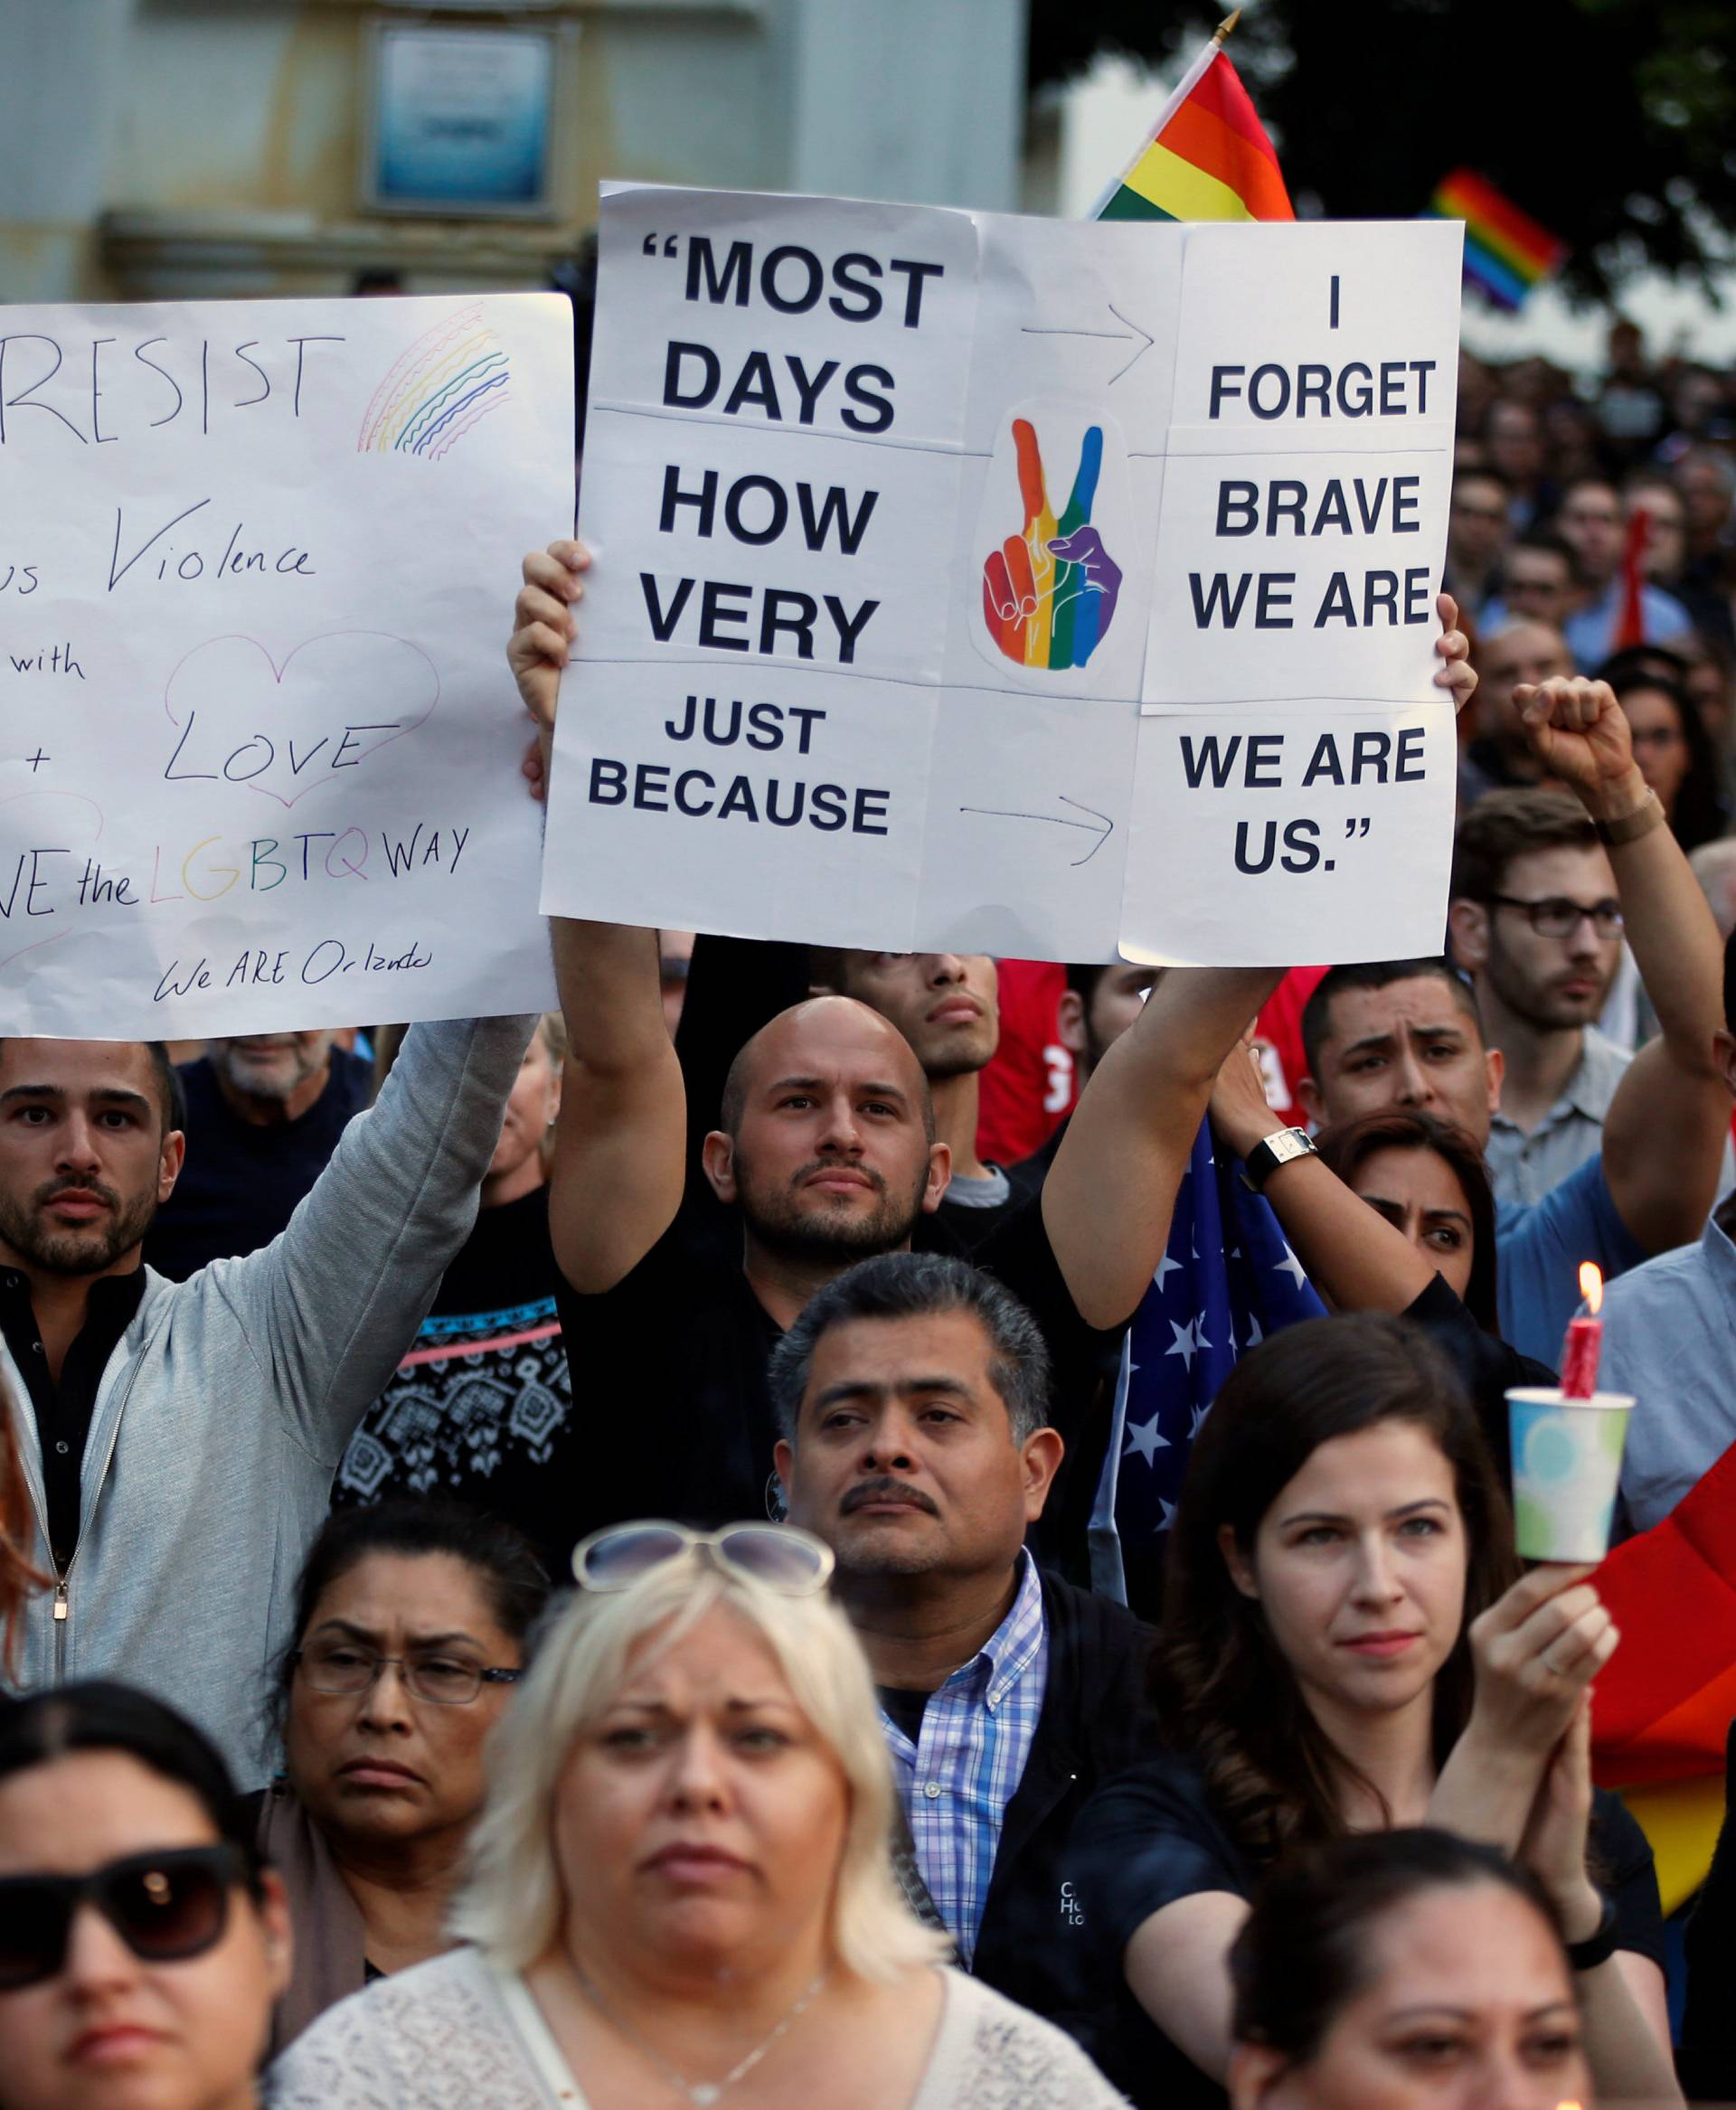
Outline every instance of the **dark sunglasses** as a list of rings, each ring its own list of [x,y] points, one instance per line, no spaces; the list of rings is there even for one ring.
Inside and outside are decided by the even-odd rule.
[[[53,1978],[64,1966],[72,1920],[86,1901],[94,1905],[138,1959],[146,1963],[179,1962],[201,1955],[220,1942],[227,1927],[230,1890],[247,1877],[243,1859],[236,1845],[227,1843],[144,1853],[120,1858],[82,1875],[34,1873],[0,1878],[0,1993]]]

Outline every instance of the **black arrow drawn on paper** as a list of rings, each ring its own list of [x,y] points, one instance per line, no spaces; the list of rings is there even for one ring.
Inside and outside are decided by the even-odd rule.
[[[1135,335],[1143,340],[1139,348],[1109,380],[1106,385],[1112,385],[1126,375],[1155,342],[1152,335],[1109,303],[1109,313],[1127,326],[1125,330],[1116,331],[1024,327],[1020,334],[1071,335],[1131,342]]]
[[[958,811],[995,817],[1019,818],[1084,830],[1096,835],[1097,839],[1084,856],[1070,862],[1075,869],[1091,861],[1113,830],[1113,821],[1108,816],[1064,795],[1056,795],[1060,802],[1074,808],[1076,812],[1091,815],[1092,820],[1075,820],[1061,815],[961,805]]]

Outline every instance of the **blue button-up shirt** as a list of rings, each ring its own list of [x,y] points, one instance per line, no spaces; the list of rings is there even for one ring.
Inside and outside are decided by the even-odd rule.
[[[1606,1286],[1599,1389],[1634,1395],[1620,1482],[1624,1510],[1634,1529],[1643,1531],[1662,1520],[1736,1440],[1736,1247],[1730,1235],[1736,1211],[1734,1197],[1709,1220],[1699,1243],[1671,1250]]]
[[[1028,1759],[1045,1691],[1048,1644],[1039,1573],[1028,1552],[1024,1553],[1020,1586],[1006,1616],[978,1654],[958,1669],[929,1698],[917,1745],[882,1710],[881,1719],[923,1881],[966,1965],[974,1954],[1006,1811]]]
[[[1633,1056],[1591,1026],[1583,1031],[1581,1058],[1560,1096],[1532,1131],[1524,1130],[1498,1109],[1493,1115],[1485,1159],[1497,1201],[1522,1206],[1534,1205],[1601,1149],[1604,1120]]]

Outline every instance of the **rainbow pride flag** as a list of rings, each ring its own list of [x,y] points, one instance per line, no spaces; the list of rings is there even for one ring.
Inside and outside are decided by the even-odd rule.
[[[1274,149],[1233,67],[1221,46],[1227,25],[1206,46],[1179,83],[1137,155],[1106,189],[1089,216],[1094,219],[1192,221],[1291,221],[1295,216]]]
[[[1567,252],[1567,245],[1524,214],[1491,184],[1473,172],[1460,168],[1442,179],[1428,207],[1428,215],[1465,221],[1464,277],[1497,306],[1517,312],[1533,288],[1558,268]]]

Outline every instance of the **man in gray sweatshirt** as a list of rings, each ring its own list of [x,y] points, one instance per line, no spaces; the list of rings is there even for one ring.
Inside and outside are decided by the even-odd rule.
[[[259,1727],[264,1668],[285,1635],[294,1576],[326,1511],[334,1471],[354,1429],[401,1358],[476,1212],[478,1191],[533,1022],[530,1017],[416,1025],[374,1107],[358,1116],[284,1232],[261,1251],[213,1263],[179,1285],[141,1265],[141,1240],[182,1165],[184,1140],[173,1123],[172,1079],[161,1049],[142,1043],[0,1040],[0,1410],[12,1412],[37,1535],[32,1559],[51,1582],[26,1605],[15,1679],[24,1689],[76,1678],[115,1676],[164,1697],[213,1735],[245,1788],[263,1783],[267,1763]]]

